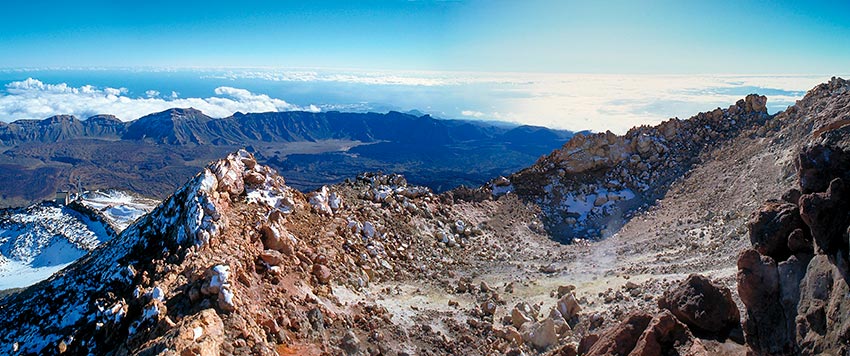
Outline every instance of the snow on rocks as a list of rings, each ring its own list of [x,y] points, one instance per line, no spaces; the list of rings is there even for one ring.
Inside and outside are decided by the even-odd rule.
[[[102,243],[113,238],[115,233],[107,223],[65,206],[58,206],[52,203],[42,203],[23,208],[0,210],[0,253],[3,257],[0,261],[0,289],[25,287],[47,278],[52,274],[94,249]]]
[[[319,190],[309,193],[307,197],[313,210],[320,213],[328,215],[332,215],[342,207],[343,201],[341,197],[335,192],[330,192],[327,186],[322,186]]]
[[[104,218],[119,232],[125,229],[136,220],[154,209],[160,203],[155,200],[140,197],[129,193],[116,190],[106,190],[102,191],[88,191],[82,194],[76,201],[84,206],[101,213]]]
[[[217,295],[217,302],[220,309],[229,312],[234,311],[236,307],[234,294],[230,282],[230,266],[226,265],[215,265],[207,271],[207,277],[206,282],[201,289],[201,293],[205,295]]]

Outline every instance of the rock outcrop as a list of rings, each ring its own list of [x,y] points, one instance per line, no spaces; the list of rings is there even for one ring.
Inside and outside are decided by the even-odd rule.
[[[845,94],[850,86],[843,80],[834,78],[829,83],[818,86],[807,94],[804,102],[819,98],[834,98],[822,101],[830,106],[819,108],[809,142],[800,151],[796,162],[799,190],[790,190],[783,198],[785,202],[769,201],[750,219],[750,238],[754,248],[740,253],[738,261],[738,292],[746,308],[743,326],[747,344],[754,353],[764,355],[820,354],[847,354],[850,350],[850,300],[847,296],[850,277],[850,194],[844,183],[850,176],[850,121],[842,114],[850,103]]]

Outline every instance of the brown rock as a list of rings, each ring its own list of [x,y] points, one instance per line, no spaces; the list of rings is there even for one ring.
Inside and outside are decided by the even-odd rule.
[[[275,250],[268,249],[261,252],[260,257],[264,262],[270,265],[275,266],[279,265],[284,261],[283,255],[279,252]]]
[[[568,293],[561,298],[557,303],[557,309],[565,319],[569,320],[575,317],[582,310],[578,303],[573,293]]]
[[[257,172],[249,172],[245,174],[244,179],[245,184],[249,185],[250,186],[258,186],[262,185],[265,181],[266,177],[264,175]]]
[[[555,324],[553,320],[548,318],[540,322],[536,322],[532,324],[526,324],[524,328],[525,330],[522,334],[524,341],[528,344],[539,350],[545,350],[558,342],[558,336]]]
[[[694,339],[687,327],[682,323],[668,311],[663,311],[660,315],[656,316],[648,325],[633,349],[628,355],[633,356],[677,355],[699,355],[692,348]],[[707,355],[707,352],[703,352],[702,355]]]
[[[263,224],[260,229],[264,246],[267,249],[279,251],[287,256],[291,256],[293,252],[293,248],[291,242],[288,238],[286,231],[280,231],[281,229],[274,225]]]
[[[827,192],[806,194],[800,198],[800,214],[804,222],[809,226],[814,243],[820,253],[831,255],[840,250],[848,251],[848,239],[844,235],[850,220],[850,202],[847,198],[844,183],[839,177],[830,182]]]
[[[578,350],[578,354],[582,355],[586,355],[589,351],[599,339],[599,335],[595,334],[588,334],[583,337],[579,343]]]
[[[788,246],[789,250],[793,253],[805,253],[809,254],[813,253],[813,242],[810,235],[806,233],[803,229],[794,229],[788,237]]]
[[[533,321],[531,307],[526,303],[519,303],[512,309],[511,314],[511,322],[514,327],[518,329],[524,324]]]
[[[560,298],[569,293],[573,291],[576,287],[573,285],[562,285],[564,286],[559,286],[557,289],[557,294],[558,298]]]
[[[619,355],[628,355],[635,347],[640,337],[653,319],[651,315],[642,311],[635,311],[628,315],[624,321],[602,333],[599,338],[587,352],[586,356]]]
[[[803,221],[800,216],[796,205],[776,200],[769,200],[759,210],[753,213],[748,223],[749,235],[751,243],[756,250],[763,255],[769,256],[776,261],[783,261],[792,253],[788,248],[788,237],[794,230],[805,228]]]
[[[331,277],[331,270],[327,266],[319,264],[314,264],[312,270],[313,274],[321,284],[326,284],[330,281]]]
[[[497,307],[496,303],[491,300],[488,300],[481,304],[480,308],[483,314],[487,316],[491,316],[494,315]]]
[[[693,274],[686,279],[665,292],[658,302],[660,307],[668,310],[675,316],[693,330],[723,337],[731,329],[740,324],[740,314],[728,288],[716,285],[704,276]]]
[[[746,104],[746,111],[748,112],[767,113],[766,102],[767,104],[767,97],[763,96],[752,94],[746,96],[744,100]]]

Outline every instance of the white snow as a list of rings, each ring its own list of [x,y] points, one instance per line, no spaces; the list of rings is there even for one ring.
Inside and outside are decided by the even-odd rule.
[[[210,287],[216,288],[220,288],[228,283],[229,273],[230,275],[230,270],[229,266],[223,265],[217,265],[212,269],[214,273],[210,281]]]
[[[98,211],[102,212],[104,215],[115,228],[118,233],[127,227],[138,218],[146,214],[155,208],[158,202],[151,199],[137,197],[125,192],[114,190],[107,190],[103,191],[91,191],[83,193],[78,200],[81,204]]]
[[[16,209],[8,209],[0,211],[0,289],[25,287],[47,278],[92,250],[111,237],[103,223],[95,221],[69,208],[48,204],[37,204],[26,208]]]

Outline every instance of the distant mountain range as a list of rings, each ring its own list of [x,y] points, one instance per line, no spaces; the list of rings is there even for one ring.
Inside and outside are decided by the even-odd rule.
[[[363,171],[389,171],[406,174],[411,181],[441,191],[461,185],[478,185],[494,176],[508,174],[532,163],[540,156],[564,144],[574,133],[541,127],[434,118],[428,115],[417,115],[394,112],[385,113],[299,112],[237,113],[227,118],[213,118],[194,108],[174,108],[125,123],[113,115],[99,115],[83,120],[67,115],[54,116],[43,120],[20,120],[0,125],[0,179],[10,183],[0,189],[1,206],[20,205],[48,197],[56,191],[76,188],[81,184],[87,189],[110,188],[124,189],[160,198],[181,184],[207,162],[237,147],[247,147],[263,162],[279,170],[292,186],[302,189],[311,189],[350,178]]]
[[[213,118],[194,108],[173,108],[165,111],[148,115],[134,121],[123,122],[113,115],[98,115],[82,120],[70,115],[60,115],[41,120],[19,120],[9,123],[0,122],[0,145],[9,146],[34,142],[45,143],[84,138],[136,140],[159,144],[180,145],[237,145],[249,142],[311,142],[333,139],[342,139],[369,142],[385,141],[409,143],[452,144],[469,141],[493,139],[520,144],[535,144],[554,141],[562,142],[571,137],[573,132],[556,130],[534,126],[511,126],[472,121],[436,119],[428,115],[417,116],[398,112],[379,113],[307,112],[298,111],[236,114],[226,118]]]

